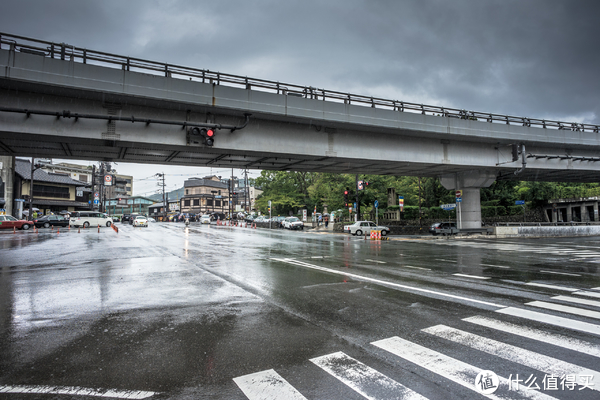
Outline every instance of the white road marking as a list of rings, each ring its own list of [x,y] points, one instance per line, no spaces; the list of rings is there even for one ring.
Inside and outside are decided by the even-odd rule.
[[[380,280],[359,275],[340,270],[336,270],[322,267],[291,259],[284,258],[286,259],[271,258],[274,260],[300,266],[346,277],[353,278],[360,281],[372,282],[378,284],[389,287],[409,290],[436,295],[442,297],[450,298],[499,308],[503,308],[507,306],[498,304],[469,298],[436,291],[409,286],[386,281]]]
[[[402,267],[416,269],[424,270],[428,270],[431,271],[431,269],[427,268],[418,267],[406,265],[402,265]]]
[[[579,274],[567,273],[554,271],[542,270],[540,270],[540,272],[545,273],[556,274],[560,275],[573,276],[582,276]]]
[[[545,373],[560,376],[568,374],[583,375],[591,375],[594,377],[591,381],[596,382],[600,381],[600,372],[592,370],[567,362],[531,351],[474,334],[443,325],[439,325],[423,329],[422,331],[441,338],[493,355],[497,357],[529,367]],[[594,390],[600,390],[600,387],[590,386]]]
[[[48,386],[26,385],[13,385],[11,386],[0,386],[0,393],[25,393],[48,394],[55,394],[76,396],[78,395],[83,396],[102,397],[106,397],[122,399],[144,399],[157,394],[156,392],[129,390],[100,389],[79,387],[61,386]]]
[[[583,309],[575,307],[567,306],[551,303],[540,301],[533,301],[525,304],[531,306],[538,307],[550,310],[568,313],[580,316],[592,318],[596,319],[600,319],[600,312]]]
[[[553,285],[537,283],[533,282],[528,282],[523,284],[527,285],[546,288],[572,292],[581,290],[579,289]]]
[[[481,266],[485,266],[497,268],[509,269],[512,267],[504,266],[497,265],[485,264],[481,264]]]
[[[481,369],[427,348],[398,337],[393,337],[370,343],[373,345],[411,362],[460,385],[479,394],[476,390],[475,385],[475,379]],[[523,385],[520,385],[518,393],[525,398],[538,399],[554,399],[552,397],[536,391],[530,390],[525,390]],[[499,391],[494,394],[482,395],[491,399],[507,399],[504,388],[508,388],[508,381],[499,375],[500,385]]]
[[[397,382],[342,352],[337,352],[309,360],[363,396],[368,399],[426,399],[426,398]]]
[[[382,264],[386,264],[386,262],[382,261],[375,260],[369,259],[365,259],[365,261],[373,262]]]
[[[587,296],[589,297],[600,298],[600,293],[596,292],[582,291],[577,291],[579,292],[575,292],[572,294],[577,295]]]
[[[456,276],[470,278],[480,279],[484,280],[491,279],[490,277],[486,277],[470,275],[464,274],[456,273],[452,275]]]
[[[274,400],[278,399],[285,400],[306,400],[306,398],[292,386],[274,370],[271,369],[239,377],[233,378],[234,381],[243,392],[249,400]]]
[[[586,305],[592,306],[600,308],[600,301],[590,300],[582,298],[578,298],[567,296],[561,296],[563,295],[559,296],[552,297],[552,299],[562,301],[571,302]]]
[[[512,307],[507,307],[507,308],[496,310],[496,312],[540,322],[582,332],[598,335],[600,336],[600,326],[589,323],[543,313]]]
[[[434,259],[437,261],[448,262],[452,263],[456,263],[458,262],[454,260],[438,259]]]
[[[542,330],[501,321],[492,318],[481,316],[475,316],[463,319],[464,321],[479,325],[484,327],[493,329],[535,340],[545,343],[590,355],[600,358],[600,346],[594,344],[590,342],[572,338],[564,335],[550,333]]]

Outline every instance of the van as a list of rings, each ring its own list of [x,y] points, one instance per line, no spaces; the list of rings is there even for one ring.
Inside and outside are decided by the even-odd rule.
[[[110,227],[112,224],[112,219],[105,214],[99,212],[89,211],[77,211],[72,213],[69,221],[69,225],[75,227],[82,227],[87,228],[91,226],[93,227],[100,226],[105,226]]]

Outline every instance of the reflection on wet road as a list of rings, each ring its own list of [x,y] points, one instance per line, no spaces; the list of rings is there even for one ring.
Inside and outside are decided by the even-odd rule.
[[[600,238],[521,240],[403,238],[386,241],[366,241],[353,236],[242,228],[156,223],[145,229],[119,224],[119,234],[111,230],[54,231],[0,233],[0,398],[144,398],[193,399],[202,398],[247,399],[306,398],[310,399],[407,398],[477,398],[476,376],[482,369],[496,372],[500,383],[495,395],[505,398],[597,398],[600,343]],[[524,383],[529,377],[540,387],[534,392]],[[563,373],[555,381],[548,377]]]

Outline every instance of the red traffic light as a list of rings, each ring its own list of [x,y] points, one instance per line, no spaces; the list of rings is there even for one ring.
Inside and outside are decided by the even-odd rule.
[[[348,195],[348,190],[345,190],[344,193],[344,195]]]
[[[215,136],[214,135],[214,131],[212,129],[208,129],[207,131],[206,129],[206,136],[211,137]]]

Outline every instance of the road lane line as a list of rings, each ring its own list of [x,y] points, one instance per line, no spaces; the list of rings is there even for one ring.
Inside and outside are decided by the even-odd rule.
[[[386,262],[382,261],[375,260],[369,259],[365,259],[365,261],[373,262],[382,264],[386,264]]]
[[[560,275],[573,276],[583,276],[579,274],[568,273],[552,271],[544,270],[540,270],[540,272],[545,273],[556,274]]]
[[[481,369],[443,354],[411,342],[397,337],[392,337],[371,343],[371,344],[443,377],[479,394],[476,390],[475,384],[475,380]],[[498,376],[500,381],[499,389],[496,394],[482,395],[491,399],[502,399],[511,398],[514,396],[507,396],[509,382],[505,377]],[[526,390],[521,384],[518,391],[524,398],[539,399],[555,399],[552,397],[533,390]]]
[[[567,306],[541,301],[533,301],[524,304],[531,306],[538,307],[550,310],[568,313],[580,316],[592,318],[596,319],[600,319],[600,312],[583,309],[575,307]]]
[[[306,400],[306,398],[292,386],[274,370],[272,369],[233,378],[233,380],[243,392],[249,400],[274,400],[278,399],[287,400]]]
[[[452,275],[456,276],[470,278],[479,279],[484,280],[491,279],[490,277],[486,277],[470,275],[466,274],[465,274],[456,273]]]
[[[422,400],[426,398],[408,388],[392,379],[342,352],[338,352],[311,359],[309,360],[358,393],[368,399],[409,399]]]
[[[481,264],[481,266],[493,267],[496,268],[511,269],[511,267],[505,266],[496,265],[488,264]]]
[[[600,293],[596,292],[580,291],[572,293],[575,295],[589,296],[588,297],[600,298]]]
[[[526,285],[546,288],[559,290],[572,292],[581,290],[579,289],[553,285],[537,283],[533,282],[532,282],[523,283]]]
[[[592,306],[600,308],[600,301],[590,300],[582,298],[578,298],[567,296],[560,295],[562,296],[558,296],[552,297],[552,299],[562,301],[577,303],[579,304]]]
[[[493,329],[519,336],[539,341],[544,343],[587,354],[600,358],[600,346],[594,344],[590,342],[585,341],[558,334],[551,333],[535,328],[527,327],[482,316],[473,316],[475,317],[464,318],[463,321],[479,325],[484,327]]]
[[[426,270],[431,271],[431,269],[427,268],[418,267],[406,265],[402,265],[401,267],[416,269],[422,270]]]
[[[285,259],[271,258],[274,260],[300,266],[346,277],[353,278],[360,281],[365,281],[374,283],[389,287],[405,289],[425,293],[431,294],[443,297],[466,301],[499,308],[507,307],[503,305],[469,298],[426,289],[419,288],[380,280],[359,275],[347,272],[348,271],[335,270],[310,264],[292,259]]]
[[[507,307],[507,308],[496,310],[496,312],[522,318],[557,326],[563,328],[575,330],[600,336],[600,326],[598,325],[557,316],[514,307]]]
[[[517,363],[542,372],[559,376],[570,374],[580,375],[591,375],[594,377],[591,381],[596,382],[600,381],[600,372],[592,370],[567,362],[522,348],[450,327],[443,325],[438,325],[421,330],[424,332],[495,356],[512,362]],[[592,390],[600,390],[600,387],[591,386]]]
[[[14,385],[12,386],[0,386],[0,393],[25,393],[48,394],[58,394],[63,395],[78,396],[107,397],[121,399],[144,399],[154,396],[158,392],[149,392],[149,391],[101,389],[79,387],[59,386],[15,385]]]
[[[448,262],[452,263],[456,263],[458,262],[454,260],[440,259],[434,259],[437,261]]]

